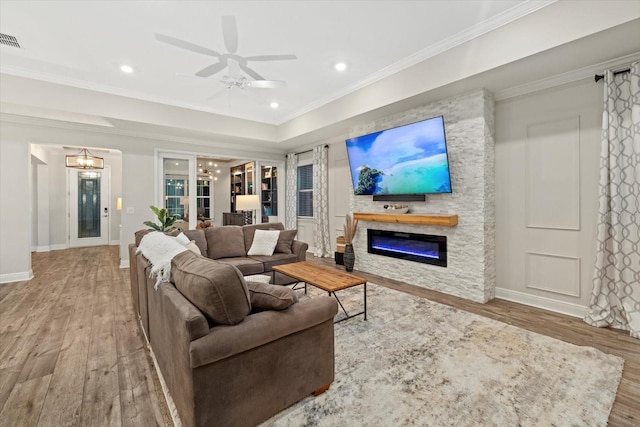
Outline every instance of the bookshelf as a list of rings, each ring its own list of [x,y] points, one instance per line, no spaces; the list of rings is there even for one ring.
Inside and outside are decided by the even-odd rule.
[[[278,216],[278,208],[277,167],[273,166],[261,166],[261,178],[260,185],[263,222],[267,222],[269,221],[263,217],[274,216]]]

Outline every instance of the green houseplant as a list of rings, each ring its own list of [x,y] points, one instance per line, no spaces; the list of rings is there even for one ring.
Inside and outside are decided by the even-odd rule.
[[[168,211],[164,208],[160,209],[152,205],[150,208],[157,218],[159,223],[159,225],[151,221],[145,221],[143,224],[155,230],[163,232],[168,232],[172,231],[176,229],[173,225],[177,218],[173,215],[169,215]]]

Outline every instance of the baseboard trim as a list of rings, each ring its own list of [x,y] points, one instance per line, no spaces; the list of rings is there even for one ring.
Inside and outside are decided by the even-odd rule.
[[[26,272],[11,273],[5,274],[0,274],[0,284],[7,283],[26,281],[30,280],[34,277],[32,269]]]
[[[496,298],[523,304],[575,317],[579,318],[583,318],[587,311],[587,307],[567,302],[559,301],[544,297],[529,294],[504,288],[495,288],[495,296]]]
[[[118,240],[110,240],[109,246],[110,245],[119,245],[120,243],[120,241]]]
[[[32,248],[32,252],[47,252],[51,251],[51,246],[49,245],[44,245],[42,246],[34,246],[36,247]]]
[[[120,262],[119,268],[121,269],[125,269],[130,267],[130,263],[128,259],[127,260],[121,259]]]
[[[51,250],[60,250],[69,249],[70,247],[71,246],[67,243],[63,243],[65,244],[60,244],[52,245],[50,246]]]

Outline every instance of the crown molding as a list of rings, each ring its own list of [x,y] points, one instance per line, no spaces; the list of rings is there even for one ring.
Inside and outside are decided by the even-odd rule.
[[[251,152],[255,155],[264,154],[269,155],[278,154],[285,154],[282,148],[273,143],[273,148],[265,147],[257,147],[248,141],[244,144],[236,142],[218,142],[206,139],[169,135],[160,133],[113,128],[77,123],[65,122],[44,118],[17,115],[0,112],[0,121],[11,123],[52,128],[58,129],[109,135],[141,139],[161,141],[178,144],[186,144],[204,146],[211,148],[219,148],[228,149],[231,143],[240,150],[246,150]]]
[[[372,74],[365,78],[354,83],[341,90],[319,99],[287,115],[278,124],[282,124],[365,87],[446,51],[505,25],[552,4],[558,0],[544,0],[540,1],[528,1],[517,5],[493,17],[479,23],[474,26],[438,42]]]
[[[82,89],[144,101],[213,114],[272,125],[279,124],[277,120],[271,120],[257,119],[253,116],[231,111],[210,108],[206,108],[201,105],[178,101],[174,99],[149,94],[98,83],[91,82],[84,80],[60,76],[48,73],[29,70],[19,67],[4,65],[0,65],[0,73],[25,78]]]
[[[594,74],[601,73],[607,69],[619,69],[629,66],[632,62],[640,60],[640,52],[637,52],[621,57],[567,72],[514,87],[494,92],[494,100],[501,101],[539,91],[570,83],[588,78],[594,78]]]

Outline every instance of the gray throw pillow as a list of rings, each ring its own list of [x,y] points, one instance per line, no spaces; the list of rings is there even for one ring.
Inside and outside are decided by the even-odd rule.
[[[279,253],[292,254],[292,245],[298,230],[282,230],[278,239],[274,253]]]
[[[250,313],[251,309],[248,289],[240,272],[233,266],[221,263],[196,255],[190,251],[186,251],[177,255],[172,259],[171,270],[173,281],[177,289],[210,320],[216,324],[233,325],[242,321]]]
[[[207,243],[207,257],[213,259],[239,257],[246,256],[244,236],[242,227],[229,225],[227,226],[206,228],[204,231]]]
[[[289,288],[282,286],[256,282],[247,282],[247,286],[249,290],[251,304],[253,311],[281,310],[285,309],[298,302],[298,298],[294,291]]]

